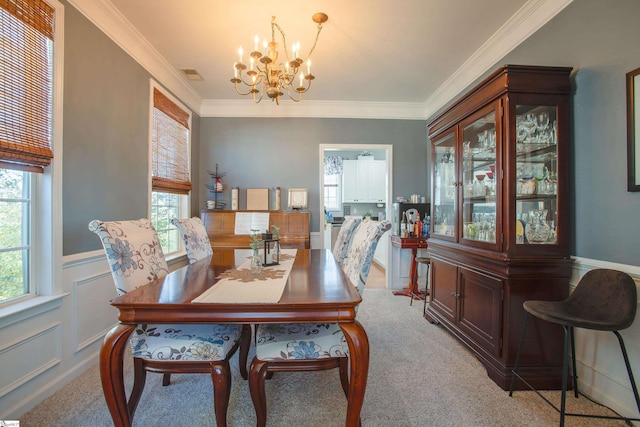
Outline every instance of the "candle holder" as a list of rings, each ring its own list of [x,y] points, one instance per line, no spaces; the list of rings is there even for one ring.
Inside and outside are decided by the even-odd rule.
[[[280,247],[279,243],[279,239],[275,239],[271,238],[265,239],[263,237],[263,259],[262,266],[268,266],[279,265]]]

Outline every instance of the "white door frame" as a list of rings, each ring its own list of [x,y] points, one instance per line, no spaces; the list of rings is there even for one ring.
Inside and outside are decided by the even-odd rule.
[[[391,209],[393,189],[393,144],[330,144],[319,144],[319,180],[320,184],[319,191],[319,218],[323,218],[319,224],[324,224],[324,215],[323,211],[324,203],[324,160],[325,150],[330,149],[344,151],[367,151],[382,150],[386,151],[387,171],[387,191],[385,205],[385,218],[391,221],[392,214]],[[387,263],[386,274],[386,288],[390,289],[390,279],[393,277],[392,272],[391,252],[390,247],[388,248],[389,259]],[[320,245],[324,248],[324,232],[320,233]],[[389,246],[391,245],[389,239]]]

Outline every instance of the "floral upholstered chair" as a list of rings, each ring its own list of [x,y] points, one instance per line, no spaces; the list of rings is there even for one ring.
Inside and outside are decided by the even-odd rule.
[[[338,263],[342,265],[343,262],[348,253],[352,238],[357,227],[363,219],[351,217],[346,219],[345,219],[340,229],[333,247],[333,254]]]
[[[169,385],[171,372],[190,373],[207,373],[211,375],[214,386],[214,406],[218,426],[225,426],[231,379],[229,360],[240,345],[240,370],[243,377],[247,378],[246,364],[251,335],[250,328],[239,325],[215,324],[138,324],[130,337],[130,342],[134,359],[134,383],[127,405],[132,419],[144,387],[147,371],[163,373],[163,385]],[[168,267],[156,231],[150,221],[146,219],[141,220],[105,222],[96,220],[89,222],[89,229],[99,236],[104,248],[118,295],[124,294],[155,279],[161,278],[168,274]]]
[[[171,222],[175,226],[176,226],[181,235],[190,264],[192,264],[201,259],[208,257],[213,253],[206,229],[202,221],[199,217],[183,218],[185,219],[173,218]]]
[[[339,367],[341,383],[346,396],[348,397],[349,384],[348,373],[348,360],[349,352],[347,343],[339,324],[263,324],[256,327],[256,355],[252,361],[249,376],[250,390],[257,417],[257,426],[266,426],[266,412],[265,379],[271,372],[292,371],[312,371],[329,369]],[[357,287],[359,292],[363,290],[378,242],[381,236],[392,227],[388,221],[377,222],[368,219],[361,222],[356,231],[347,257],[343,265],[343,269],[353,285]]]
[[[365,219],[359,225],[354,233],[349,250],[348,255],[343,262],[342,269],[349,278],[352,284],[357,287],[359,293],[362,294],[373,260],[378,241],[391,227],[391,223],[387,221],[380,222],[369,219]]]

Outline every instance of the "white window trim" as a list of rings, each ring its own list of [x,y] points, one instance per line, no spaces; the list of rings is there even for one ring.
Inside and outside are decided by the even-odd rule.
[[[157,82],[153,79],[150,79],[149,98],[148,148],[148,163],[149,167],[148,180],[147,218],[151,219],[152,185],[151,167],[152,163],[152,159],[153,109],[153,96],[154,88],[158,90],[173,102],[179,107],[188,113],[189,137],[188,164],[191,165],[192,131],[192,111],[166,90]],[[181,196],[180,216],[184,218],[190,217],[191,192],[187,195]],[[167,255],[167,261],[186,255],[186,251],[180,239],[180,250]],[[189,167],[189,178],[191,181],[191,167]]]

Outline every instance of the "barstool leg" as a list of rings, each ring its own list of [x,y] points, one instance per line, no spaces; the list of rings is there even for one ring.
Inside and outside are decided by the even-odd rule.
[[[638,395],[638,391],[633,375],[629,361],[625,346],[622,338],[618,331],[613,331],[617,337],[622,351],[625,363],[631,384],[636,402],[639,411],[640,413],[640,399]]]
[[[517,370],[519,363],[522,348],[524,344],[525,339],[525,335],[530,314],[529,312],[525,312],[525,316],[519,344],[516,358],[514,367],[512,371],[512,376],[509,394],[510,397],[512,397],[514,389],[515,381],[517,374]]]
[[[574,327],[569,327],[571,343],[572,365],[572,373],[574,393],[575,398],[579,397],[578,385],[577,380],[578,379],[577,372],[576,355],[575,346],[574,331],[575,331]]]
[[[563,325],[565,335],[564,339],[563,358],[562,383],[561,399],[560,422],[560,427],[564,427],[564,423],[566,408],[566,395],[568,379],[569,349],[570,334],[568,325]]]

